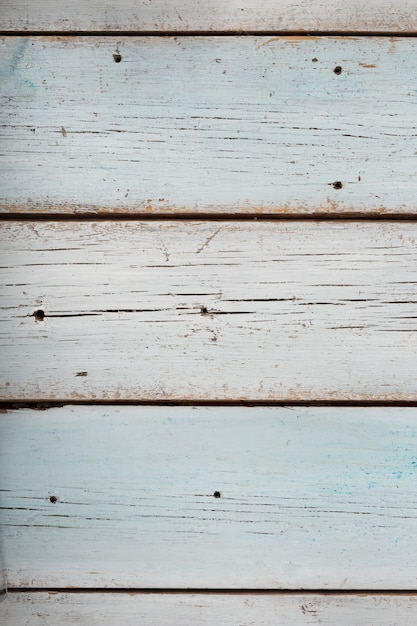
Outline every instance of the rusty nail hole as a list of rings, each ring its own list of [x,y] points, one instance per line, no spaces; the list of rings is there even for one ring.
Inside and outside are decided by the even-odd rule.
[[[318,60],[315,56],[312,60],[312,62],[316,63],[317,61],[318,63]]]
[[[114,60],[116,63],[120,63],[122,59],[122,55],[121,57],[120,53],[116,53],[114,54],[113,55]]]
[[[340,75],[342,72],[342,67],[340,66],[336,66],[333,71],[336,75]]]
[[[43,321],[45,317],[45,314],[43,310],[39,309],[34,312],[33,315],[36,321]]]
[[[216,490],[215,492],[214,490],[213,497],[216,498],[220,498],[221,496],[221,492]]]
[[[86,371],[80,371],[75,374],[76,377],[86,377],[88,374],[88,372]]]
[[[208,310],[207,307],[203,306],[201,306],[200,309],[201,314],[204,315],[208,314]]]
[[[51,503],[55,504],[58,500],[59,499],[55,496],[50,496],[49,500],[50,500]]]
[[[342,182],[338,181],[334,181],[336,182],[332,183],[333,188],[339,190],[340,188],[341,190],[343,186]]]

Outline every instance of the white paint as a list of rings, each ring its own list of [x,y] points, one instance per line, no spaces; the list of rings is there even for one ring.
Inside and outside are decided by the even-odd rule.
[[[416,315],[417,255],[417,224],[413,222],[299,222],[138,222],[134,221],[70,222],[5,222],[1,225],[0,314],[1,325],[1,395],[2,399],[225,400],[417,400],[417,324]],[[33,315],[40,308],[46,316],[38,322]]]
[[[228,595],[224,594],[112,594],[96,593],[92,594],[62,593],[14,593],[9,595],[7,602],[2,609],[3,626],[69,626],[75,624],[82,626],[114,626],[119,623],[125,626],[136,626],[141,623],[150,626],[211,626],[215,623],[220,626],[239,626],[243,624],[253,626],[287,625],[302,626],[321,624],[325,626],[351,626],[356,623],[365,626],[397,626],[416,623],[417,619],[417,601],[415,595],[345,595],[295,594],[291,595],[255,594]]]
[[[417,408],[304,408],[69,406],[45,411],[15,410],[1,415],[2,536],[9,587],[187,588],[264,589],[416,589],[415,545],[417,540],[415,489],[417,474]]]
[[[227,213],[370,214],[403,213],[416,214],[416,99],[417,43],[414,38],[164,37],[149,38],[97,37],[49,38],[9,37],[1,44],[1,77],[3,98],[0,115],[2,152],[0,158],[1,210],[7,212],[53,212],[201,213]],[[122,61],[115,64],[113,54],[120,53]],[[343,69],[339,76],[333,72],[338,65]],[[334,189],[334,182],[342,182],[342,189]]]
[[[236,0],[232,2],[223,0],[177,0],[171,3],[164,0],[120,0],[116,3],[110,0],[90,0],[86,3],[76,0],[66,3],[62,0],[2,0],[2,10],[0,18],[0,29],[14,31],[18,30],[61,31],[67,32],[76,31],[182,31],[314,31],[415,32],[417,28],[415,0],[369,0],[365,2],[358,0],[341,1],[327,0]]]

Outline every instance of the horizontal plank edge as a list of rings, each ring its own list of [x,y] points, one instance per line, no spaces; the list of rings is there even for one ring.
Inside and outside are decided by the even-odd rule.
[[[76,1],[69,5],[62,0],[41,0],[35,4],[29,0],[3,0],[0,21],[0,30],[13,31],[52,31],[73,32],[77,31],[130,32],[146,31],[157,32],[196,32],[213,31],[222,32],[303,31],[380,32],[413,33],[417,31],[415,4],[414,0],[402,0],[401,4],[393,0],[370,0],[366,3],[354,0],[337,7],[336,12],[333,0],[307,0],[301,3],[296,0],[265,0],[261,3],[245,0],[228,4],[219,0],[177,0],[174,5],[163,0],[144,1],[122,0],[115,5],[111,0],[90,0],[87,4]]]
[[[92,623],[99,623],[103,626],[113,626],[121,623],[125,626],[136,626],[139,622],[161,626],[210,626],[214,623],[225,626],[250,623],[254,626],[269,626],[273,623],[285,623],[294,626],[305,626],[319,623],[325,626],[351,626],[352,622],[365,626],[393,626],[415,622],[417,618],[417,598],[412,595],[368,595],[334,596],[301,594],[296,596],[234,595],[200,595],[191,593],[187,595],[163,594],[145,596],[139,595],[122,596],[114,594],[45,593],[11,593],[0,608],[4,626],[26,626],[66,626],[75,622],[81,626],[88,626]]]

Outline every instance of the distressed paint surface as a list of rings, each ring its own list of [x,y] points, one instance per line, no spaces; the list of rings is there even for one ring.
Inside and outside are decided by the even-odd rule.
[[[2,96],[0,103],[0,212],[51,215],[55,213],[198,214],[415,215],[416,137],[415,40],[406,38],[224,37],[158,38],[82,37],[82,32],[320,31],[416,33],[416,0],[336,3],[332,0],[266,0],[263,4],[176,1],[93,1],[62,6],[62,1],[3,0],[0,18],[2,31],[79,31],[76,37],[5,37],[0,44]],[[19,410],[0,413],[0,561],[7,560],[9,585],[57,587],[246,588],[416,589],[417,575],[411,547],[416,543],[415,474],[417,465],[416,408],[301,408],[70,406],[43,411]],[[417,400],[415,320],[415,224],[279,224],[203,223],[109,224],[2,224],[0,372],[0,399],[224,400]],[[127,624],[350,624],[394,626],[417,622],[415,595],[290,595],[13,593],[0,605],[0,621],[6,625]]]
[[[417,400],[417,319],[417,224],[413,222],[262,221],[256,222],[183,222],[159,221],[11,222],[1,224],[0,315],[1,399],[161,400]]]
[[[414,546],[417,540],[416,486],[417,470],[417,408],[307,408],[69,406],[42,411],[16,410],[1,414],[1,510],[3,546],[9,587],[189,588],[262,589],[417,589],[417,577]]]
[[[416,214],[417,159],[416,154],[417,116],[415,77],[417,69],[417,43],[414,38],[284,37],[69,37],[5,37],[0,45],[2,93],[1,107],[0,208],[3,212],[74,213],[83,211],[95,213],[124,212],[131,214],[257,214]]]
[[[217,0],[178,0],[174,3],[163,0],[121,0],[116,3],[106,0],[91,0],[87,3],[77,0],[67,4],[62,0],[40,0],[35,3],[30,0],[2,0],[2,10],[0,18],[0,29],[8,31],[44,30],[72,32],[77,31],[190,31],[332,31],[339,30],[347,32],[362,31],[417,32],[416,0],[377,0],[340,2],[342,0],[314,0],[243,0],[228,2]]]
[[[417,598],[413,595],[345,595],[295,594],[291,595],[253,594],[230,595],[222,594],[112,594],[96,593],[92,594],[60,593],[12,593],[8,598],[3,610],[3,626],[66,626],[74,624],[81,626],[112,626],[119,624],[130,626],[145,624],[152,626],[211,626],[215,623],[221,626],[264,626],[279,625],[304,626],[321,624],[325,626],[355,626],[401,626],[417,622]]]

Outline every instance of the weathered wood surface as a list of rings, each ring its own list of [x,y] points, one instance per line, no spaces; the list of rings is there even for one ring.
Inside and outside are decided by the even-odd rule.
[[[417,6],[415,0],[367,0],[350,0],[344,3],[331,0],[264,0],[260,2],[249,0],[242,0],[230,2],[223,0],[178,0],[174,2],[163,0],[120,0],[116,3],[109,0],[90,0],[86,3],[79,0],[66,3],[62,0],[2,0],[0,20],[0,30],[7,31],[37,30],[42,31],[123,31],[127,32],[148,31],[283,31],[322,31],[405,32],[417,32]]]
[[[4,399],[39,400],[272,400],[287,401],[334,400],[417,400],[417,246],[417,224],[413,222],[337,221],[177,222],[129,221],[9,222],[1,223],[0,316],[2,331],[0,337],[1,366],[0,397]]]
[[[1,49],[2,98],[1,103],[0,209],[4,212],[126,212],[132,214],[190,213],[359,214],[416,213],[416,156],[417,114],[415,79],[417,68],[417,41],[413,38],[204,37],[148,38],[97,37],[49,38],[4,37]]]
[[[17,409],[1,415],[1,453],[0,457],[2,538],[9,587],[213,588],[380,589],[417,589],[414,545],[417,541],[416,482],[417,472],[417,408],[309,408],[69,406],[41,411]]]
[[[317,594],[267,595],[247,594],[237,595],[215,594],[141,594],[13,593],[8,596],[7,601],[1,609],[3,626],[89,626],[93,625],[108,626],[137,626],[142,623],[151,626],[242,626],[265,626],[278,625],[305,626],[311,625],[338,626],[400,626],[417,623],[417,600],[415,595],[323,595]]]

